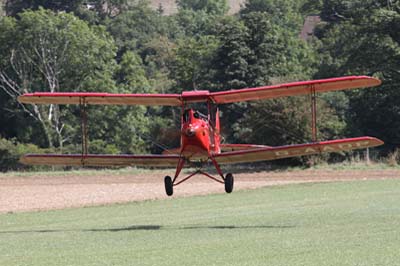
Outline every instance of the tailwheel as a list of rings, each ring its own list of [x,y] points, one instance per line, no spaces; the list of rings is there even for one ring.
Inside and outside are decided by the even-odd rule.
[[[233,175],[230,173],[228,173],[225,177],[224,183],[225,185],[225,190],[227,193],[231,193],[233,191],[234,181]]]
[[[172,196],[173,194],[173,185],[172,178],[170,176],[166,176],[164,179],[165,187],[166,194],[169,196]]]

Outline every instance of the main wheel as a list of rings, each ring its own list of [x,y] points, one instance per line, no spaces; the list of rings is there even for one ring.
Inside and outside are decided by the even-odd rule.
[[[227,193],[231,193],[233,191],[234,181],[233,175],[230,173],[228,173],[225,177],[225,190]]]
[[[170,176],[166,176],[164,179],[165,187],[166,194],[169,196],[172,196],[173,194],[173,185],[172,178]]]

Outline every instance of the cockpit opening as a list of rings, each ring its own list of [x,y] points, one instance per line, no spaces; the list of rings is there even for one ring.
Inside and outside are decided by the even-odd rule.
[[[191,122],[191,117],[190,112],[191,114],[191,109],[186,109],[183,114],[183,122],[186,123]]]
[[[188,109],[184,111],[183,116],[183,122],[186,123],[190,123],[192,119],[192,117],[196,119],[201,119],[205,121],[208,121],[208,116],[196,110],[190,109]]]

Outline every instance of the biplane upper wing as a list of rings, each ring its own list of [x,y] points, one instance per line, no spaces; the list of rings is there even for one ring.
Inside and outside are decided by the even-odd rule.
[[[365,76],[349,76],[347,77],[333,78],[327,79],[297,82],[277,85],[218,92],[200,91],[186,91],[181,94],[122,94],[104,93],[82,92],[55,92],[51,93],[47,92],[26,93],[18,97],[19,102],[23,103],[40,104],[84,104],[107,105],[151,105],[180,106],[184,103],[213,101],[215,103],[220,104],[245,101],[265,99],[306,94],[339,90],[370,87],[380,85],[381,81],[376,78]]]
[[[20,162],[24,164],[31,165],[74,166],[99,166],[103,167],[112,166],[143,166],[166,167],[171,166],[176,167],[179,160],[179,155],[91,155],[73,154],[69,155],[53,154],[28,154],[21,157]]]
[[[316,93],[323,92],[359,88],[365,88],[380,85],[381,81],[376,78],[365,76],[349,76],[347,77],[343,77],[309,81],[295,82],[291,83],[253,88],[249,88],[234,90],[211,93],[209,96],[215,103],[220,104],[245,101],[265,99],[275,98],[287,96],[303,95],[312,93],[314,90]]]
[[[313,143],[272,147],[259,148],[255,149],[226,152],[214,155],[214,159],[220,164],[229,164],[251,162],[271,160],[307,155],[318,154],[325,152],[339,152],[378,146],[384,143],[380,140],[372,137],[360,137],[358,138],[352,138],[336,140],[325,141]]]
[[[57,92],[53,93],[45,92],[37,92],[35,93],[28,93],[18,97],[19,102],[23,103],[38,104],[83,104],[81,103],[99,105],[154,105],[177,106],[182,106],[181,95],[179,94],[122,94],[102,93],[80,92]]]

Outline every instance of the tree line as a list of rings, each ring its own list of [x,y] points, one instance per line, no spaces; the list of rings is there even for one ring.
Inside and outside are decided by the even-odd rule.
[[[89,1],[6,0],[4,4],[5,15],[0,18],[0,165],[2,170],[18,167],[17,157],[24,152],[54,152],[73,153],[80,152],[81,131],[79,106],[21,105],[15,99],[22,93],[44,91],[58,92],[69,91],[84,91],[120,93],[179,93],[185,90],[205,90],[216,91],[346,75],[369,75],[378,77],[384,82],[379,88],[322,94],[318,96],[318,135],[321,140],[366,135],[378,137],[387,143],[381,150],[383,154],[395,149],[400,142],[399,124],[400,120],[398,87],[400,79],[400,1],[366,0],[349,1],[345,0],[247,0],[237,15],[227,15],[228,7],[226,0],[177,0],[178,13],[165,16],[161,7],[157,10],[152,9],[147,0],[101,0]],[[169,107],[115,106],[90,106],[88,110],[89,118],[89,153],[130,153],[159,152],[179,145],[179,109]],[[227,143],[253,143],[269,145],[279,145],[309,142],[311,138],[310,102],[308,97],[290,97],[264,101],[221,105],[222,134]],[[310,14],[319,15],[323,21],[318,24],[313,37],[306,41],[298,37],[305,19]]]

